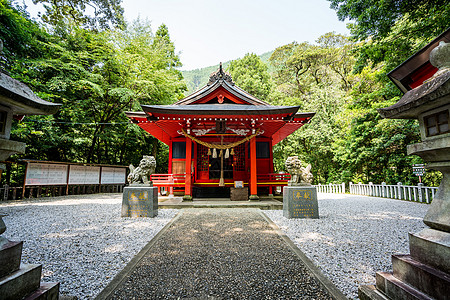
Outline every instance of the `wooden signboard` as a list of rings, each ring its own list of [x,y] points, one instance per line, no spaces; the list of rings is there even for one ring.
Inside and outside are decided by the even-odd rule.
[[[126,168],[103,167],[102,167],[101,174],[101,184],[125,184],[126,174]]]
[[[63,185],[67,184],[67,175],[68,165],[53,164],[35,163],[29,163],[27,169],[26,174],[25,185]]]
[[[70,166],[69,175],[69,184],[99,184],[100,182],[100,167],[90,166],[72,165]]]

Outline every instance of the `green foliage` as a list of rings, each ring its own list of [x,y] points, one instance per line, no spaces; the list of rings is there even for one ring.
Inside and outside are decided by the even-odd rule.
[[[234,82],[241,88],[256,97],[264,101],[266,100],[272,88],[272,84],[270,75],[268,72],[268,68],[257,55],[252,53],[253,54],[247,54],[241,59],[231,61],[228,70],[232,77]]]
[[[73,26],[62,35],[49,34],[20,10],[1,0],[1,22],[8,25],[7,29],[1,28],[0,37],[6,41],[8,36],[21,43],[5,43],[5,56],[11,76],[27,84],[43,99],[63,104],[59,112],[51,116],[31,116],[13,124],[12,138],[27,143],[27,152],[23,155],[15,155],[13,159],[22,158],[61,161],[118,164],[138,164],[142,155],[153,155],[157,157],[159,171],[167,172],[168,147],[160,144],[157,140],[135,125],[130,123],[124,112],[130,110],[140,110],[140,104],[168,104],[178,100],[186,88],[180,72],[174,68],[181,65],[167,28],[164,24],[153,34],[149,24],[138,20],[123,29],[98,31]]]
[[[43,21],[54,27],[65,27],[64,23],[71,23],[83,26],[83,27],[93,29],[107,29],[124,25],[123,14],[124,10],[121,6],[121,0],[33,0],[34,4],[42,3],[47,11],[41,16]],[[87,14],[90,10],[93,14]]]
[[[182,72],[184,78],[188,89],[187,94],[190,94],[196,91],[206,85],[208,81],[211,73],[218,71],[219,65],[214,65],[216,66],[211,66],[203,68],[185,71]],[[273,51],[269,51],[258,56],[262,62],[267,65],[270,57]],[[223,62],[223,69],[227,70],[231,61]],[[272,66],[268,65],[269,72],[273,71],[272,70]]]
[[[449,27],[450,23],[450,3],[445,0],[378,0],[374,1],[364,0],[330,0],[331,8],[335,9],[340,20],[350,19],[355,22],[349,26],[353,39],[368,42],[359,50],[357,70],[369,64],[375,65],[379,63],[384,63],[387,72],[391,70]]]

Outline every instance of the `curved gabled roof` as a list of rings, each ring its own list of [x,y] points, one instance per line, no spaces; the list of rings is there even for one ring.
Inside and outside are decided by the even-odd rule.
[[[214,92],[221,87],[236,97],[248,103],[248,105],[271,105],[253,96],[247,92],[235,85],[229,73],[223,71],[222,64],[220,64],[219,70],[211,74],[208,84],[204,87],[197,91],[173,104],[174,105],[186,105],[193,104],[202,99],[206,97],[210,94]]]
[[[25,84],[1,72],[0,73],[0,102],[5,105],[8,106],[12,109],[14,115],[46,115],[55,113],[60,109],[61,104],[46,101],[40,98]]]

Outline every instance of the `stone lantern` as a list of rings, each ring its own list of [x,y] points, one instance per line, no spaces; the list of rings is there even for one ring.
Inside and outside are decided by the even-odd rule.
[[[443,173],[443,178],[436,194],[423,220],[429,227],[417,233],[410,233],[409,237],[410,255],[392,255],[393,272],[377,272],[376,277],[376,286],[359,286],[359,299],[449,299],[450,295],[450,131],[449,126],[450,104],[450,42],[450,29],[389,74],[400,75],[399,80],[392,79],[403,91],[408,90],[403,97],[395,104],[389,107],[378,110],[382,117],[393,119],[418,119],[420,126],[420,131],[422,142],[408,146],[408,154],[421,156],[427,163],[426,168],[437,170]],[[430,58],[424,59],[425,53]],[[418,78],[422,78],[419,83]]]
[[[23,242],[10,241],[1,235],[5,232],[6,226],[2,219],[7,215],[0,213],[0,299],[42,299],[55,300],[59,298],[59,283],[41,283],[41,275],[42,265],[34,264],[22,264],[21,261]],[[56,113],[61,105],[45,101],[34,94],[28,86],[10,77],[0,67],[0,162],[6,160],[9,156],[15,153],[24,153],[26,145],[20,142],[10,140],[10,136],[11,126],[13,118],[20,119],[27,115],[46,115]],[[5,164],[0,163],[0,179],[1,173],[5,168]],[[0,56],[2,52],[2,43],[0,40]]]

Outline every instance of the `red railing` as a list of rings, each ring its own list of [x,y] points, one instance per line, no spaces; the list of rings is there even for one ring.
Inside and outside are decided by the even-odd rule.
[[[279,182],[281,185],[285,185],[291,178],[290,174],[288,173],[281,173],[283,174],[275,173],[270,173],[268,174],[258,174],[257,178],[258,184],[262,184],[266,182],[269,184],[273,184],[278,185]]]
[[[152,180],[154,186],[158,187],[158,192],[160,195],[162,191],[167,192],[164,194],[167,194],[168,189],[170,194],[173,194],[173,188],[176,187],[183,187],[185,184],[185,174],[152,174],[151,177],[151,182]]]
[[[151,177],[154,186],[158,187],[158,193],[163,194],[167,194],[168,191],[170,195],[173,194],[173,189],[177,187],[180,188],[184,187],[185,183],[185,174],[152,174]],[[281,174],[275,173],[271,173],[267,174],[260,174],[257,176],[258,186],[261,187],[269,187],[271,191],[273,187],[278,187],[286,186],[291,177],[288,173]]]

